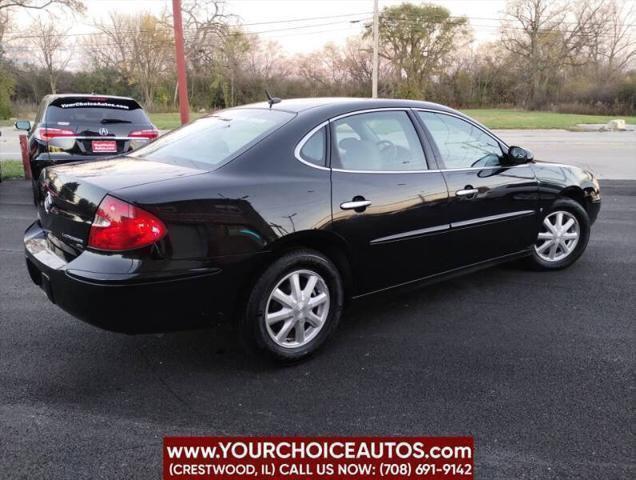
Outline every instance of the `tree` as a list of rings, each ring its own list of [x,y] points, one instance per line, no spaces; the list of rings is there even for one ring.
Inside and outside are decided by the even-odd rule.
[[[36,10],[41,10],[56,5],[66,7],[79,12],[83,11],[85,8],[83,0],[0,0],[0,10],[17,7]]]
[[[603,5],[603,1],[580,0],[576,3],[551,0],[511,0],[507,6],[507,18],[502,27],[502,44],[510,52],[518,57],[520,67],[529,81],[527,91],[527,106],[534,109],[544,106],[548,100],[548,90],[558,88],[559,76],[563,74],[563,68],[567,66],[579,66],[587,62],[583,53],[589,46],[591,38],[590,30]]]
[[[241,74],[242,66],[247,63],[247,54],[250,48],[249,38],[238,28],[230,28],[223,36],[219,51],[216,57],[216,75],[214,76],[217,83],[222,89],[225,108],[237,105],[236,96],[236,84]]]
[[[223,48],[229,31],[233,28],[229,23],[237,17],[224,13],[225,2],[221,0],[185,0],[182,4],[182,11],[186,64],[188,72],[190,102],[199,98],[203,99],[207,94],[209,97],[210,78],[218,79],[220,70],[227,70],[227,66],[220,65]],[[166,7],[162,16],[162,22],[171,29],[173,25],[172,10]],[[177,85],[175,79],[174,86],[174,104],[177,100]],[[234,82],[228,81],[227,86]],[[231,87],[225,88],[229,92]]]
[[[160,19],[149,13],[144,13],[137,15],[126,15],[112,12],[108,21],[95,24],[100,33],[89,36],[85,46],[91,60],[93,69],[108,69],[117,71],[129,84],[138,86],[142,94],[147,108],[152,108],[157,87],[165,78],[168,72],[172,70],[174,63],[174,50],[172,32]]]
[[[205,66],[214,56],[217,48],[228,31],[229,20],[235,17],[223,14],[224,2],[215,0],[188,0],[183,3],[182,8],[183,23],[185,42],[185,54],[189,67],[197,71],[205,68]],[[172,29],[172,17],[171,12],[164,15],[164,20]]]
[[[11,113],[11,95],[13,94],[15,85],[14,79],[7,73],[0,62],[0,119],[4,119],[9,117]]]
[[[452,17],[446,8],[429,4],[419,5],[405,3],[398,6],[384,8],[379,19],[380,55],[391,63],[397,95],[407,98],[422,98],[426,95],[432,79],[443,70],[450,56],[469,41],[469,34],[466,17]],[[367,27],[366,37],[370,36],[370,27]]]
[[[9,26],[9,22],[10,18],[8,14],[8,9],[6,10],[0,10],[0,58],[2,57],[3,51],[2,47],[4,35],[8,32]]]
[[[31,26],[30,31],[34,39],[34,57],[39,66],[45,70],[48,78],[50,90],[53,94],[57,93],[57,84],[59,76],[67,66],[71,59],[73,54],[73,47],[66,44],[70,41],[64,35],[62,30],[55,21],[44,22],[40,19],[36,19]]]
[[[633,5],[629,6],[625,3],[621,3],[616,0],[607,0],[596,13],[588,32],[590,39],[590,58],[594,67],[595,79],[598,82],[612,81],[627,68],[636,56],[636,38],[632,33],[631,28],[636,20]]]
[[[314,95],[343,95],[348,78],[347,74],[342,67],[342,53],[339,47],[332,43],[328,43],[320,50],[299,56],[296,63],[297,74],[308,82]]]
[[[0,10],[0,119],[9,118],[11,111],[11,104],[10,100],[14,90],[14,79],[7,71],[4,65],[4,58],[3,39],[9,28],[9,19],[8,10]]]

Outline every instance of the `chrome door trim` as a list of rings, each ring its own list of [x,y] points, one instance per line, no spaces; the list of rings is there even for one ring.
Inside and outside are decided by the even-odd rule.
[[[54,140],[60,138],[64,139],[83,140],[102,140],[106,141],[117,140],[123,141],[130,140],[150,140],[149,138],[143,137],[129,137],[97,136],[69,136],[67,137],[56,137],[50,140]]]
[[[429,234],[437,233],[449,230],[452,226],[449,224],[443,224],[445,225],[440,225],[401,233],[378,238],[370,241],[371,245],[386,243],[418,237]]]
[[[100,136],[77,136],[75,137],[63,137],[66,138],[74,138],[78,140],[107,140],[105,141],[112,140],[139,140],[148,139],[144,137],[122,137]]]
[[[294,155],[297,160],[308,166],[319,170],[345,173],[380,174],[439,173],[449,171],[474,171],[492,169],[505,169],[526,167],[530,164],[525,164],[505,166],[475,167],[471,167],[452,169],[399,170],[352,170],[327,167],[313,164],[303,159],[300,153],[304,145],[315,132],[326,126],[332,121],[358,114],[380,111],[422,111],[434,113],[441,113],[447,115],[456,117],[462,120],[467,121],[503,145],[507,147],[507,144],[478,124],[464,117],[452,113],[439,110],[421,108],[401,107],[385,107],[387,108],[366,109],[342,114],[320,123],[303,136],[294,149]]]
[[[509,169],[514,168],[525,167],[528,165],[524,164],[522,165],[501,166],[481,167],[470,167],[454,169],[440,169],[418,170],[409,170],[391,171],[385,170],[381,171],[363,170],[350,170],[333,168],[333,172],[352,173],[377,174],[395,174],[428,173],[454,172],[465,171],[475,171],[493,169]],[[313,165],[309,165],[316,168],[320,168]]]
[[[329,124],[329,120],[323,122],[308,132],[300,141],[296,146],[294,150],[294,157],[302,163],[313,168],[325,171],[329,171],[331,169],[329,167],[317,165],[307,161],[303,159],[300,153],[305,144],[309,139],[312,135],[322,128]],[[330,147],[328,144],[326,148]]]
[[[511,218],[520,216],[524,216],[537,213],[535,210],[521,210],[523,211],[510,212],[502,214],[495,215],[483,217],[457,222],[451,222],[451,228],[457,228],[461,227],[468,226]]]
[[[524,216],[537,213],[535,210],[524,210],[522,211],[518,211],[495,215],[469,220],[457,222],[404,232],[371,240],[369,244],[373,245],[408,239],[409,238],[447,231],[453,228],[457,228],[506,219],[520,216]]]
[[[301,157],[300,152],[304,145],[315,132],[334,121],[351,116],[361,114],[382,111],[402,111],[407,112],[413,109],[409,107],[379,107],[379,108],[359,110],[345,113],[331,118],[315,127],[311,130],[299,141],[294,150],[294,156],[302,163],[316,169],[323,170],[330,170],[335,172],[354,173],[393,174],[418,173],[431,172],[439,172],[439,170],[406,170],[392,171],[384,170],[380,171],[370,170],[350,170],[335,168],[330,168],[317,165],[308,162]],[[425,154],[425,159],[428,164],[428,160]]]

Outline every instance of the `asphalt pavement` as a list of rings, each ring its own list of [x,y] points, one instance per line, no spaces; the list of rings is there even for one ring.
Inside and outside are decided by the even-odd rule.
[[[475,435],[477,479],[636,479],[634,423],[636,284],[636,182],[602,182],[603,207],[584,256],[568,270],[550,273],[526,272],[511,264],[423,288],[411,289],[365,301],[349,309],[336,336],[313,360],[284,369],[244,356],[226,328],[159,336],[127,336],[99,330],[76,320],[48,302],[43,293],[28,279],[22,251],[22,232],[34,219],[27,182],[0,182],[0,479],[133,479],[160,478],[163,435],[298,434]]]

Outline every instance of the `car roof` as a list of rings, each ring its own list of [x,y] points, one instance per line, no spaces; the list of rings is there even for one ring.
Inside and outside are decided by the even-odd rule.
[[[272,105],[271,109],[290,112],[299,114],[310,110],[313,112],[317,110],[326,111],[331,115],[335,115],[357,110],[383,108],[419,108],[459,113],[451,108],[436,103],[416,100],[378,98],[340,97],[316,97],[314,98],[305,98],[283,99],[278,103]],[[270,107],[268,102],[260,102],[241,106],[236,108],[260,108],[268,109]]]
[[[46,96],[48,102],[63,98],[95,98],[93,97],[102,98],[112,99],[119,100],[124,100],[133,101],[137,102],[137,100],[131,97],[120,96],[110,95],[105,95],[97,93],[86,94],[84,93],[65,93],[63,94],[50,94]]]

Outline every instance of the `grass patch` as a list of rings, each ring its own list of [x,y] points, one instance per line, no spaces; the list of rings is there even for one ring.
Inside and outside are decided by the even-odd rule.
[[[463,112],[479,121],[488,127],[494,129],[575,129],[577,124],[604,124],[613,119],[621,118],[630,124],[636,124],[636,116],[614,115],[616,116],[570,114],[549,112],[531,111],[512,109],[464,109]],[[179,113],[155,113],[149,115],[152,122],[161,130],[167,130],[176,128],[180,126],[180,120]],[[191,121],[206,114],[191,112]]]
[[[23,168],[22,161],[16,160],[5,160],[0,162],[0,173],[2,180],[17,179],[24,178],[24,172]]]
[[[616,115],[616,116],[571,114],[548,112],[516,110],[514,109],[466,109],[461,111],[474,118],[488,127],[494,129],[575,129],[577,124],[603,124],[613,119],[621,118],[630,124],[636,124],[636,116],[630,116]]]
[[[163,130],[170,130],[178,127],[181,125],[180,118],[180,114],[177,112],[173,113],[150,113],[149,116],[151,121],[158,129]],[[190,119],[191,121],[207,114],[204,113],[190,112]]]
[[[514,109],[464,109],[463,112],[479,121],[488,127],[494,129],[575,129],[577,124],[603,124],[613,119],[622,118],[629,124],[636,124],[636,116],[614,115],[616,116],[570,114],[549,112],[529,111]],[[169,113],[150,113],[149,116],[154,125],[161,130],[170,130],[180,126],[180,116],[178,112]],[[206,113],[191,112],[190,117],[192,121],[205,115]],[[12,126],[15,120],[0,120],[0,126]]]

